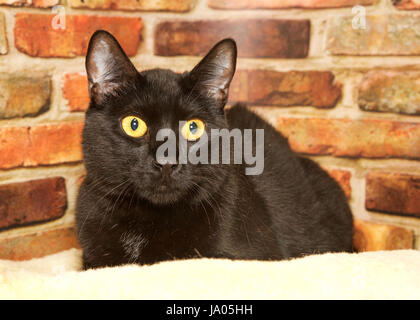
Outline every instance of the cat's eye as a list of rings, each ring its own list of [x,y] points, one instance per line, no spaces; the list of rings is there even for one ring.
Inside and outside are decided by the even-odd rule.
[[[123,131],[128,135],[132,137],[137,138],[141,137],[145,134],[147,130],[147,126],[145,122],[140,118],[135,116],[126,116],[126,117],[122,119],[121,124]]]
[[[205,130],[205,127],[204,122],[198,119],[193,119],[188,121],[187,121],[182,128],[182,133],[183,137],[189,141],[194,141],[200,138],[203,134]]]

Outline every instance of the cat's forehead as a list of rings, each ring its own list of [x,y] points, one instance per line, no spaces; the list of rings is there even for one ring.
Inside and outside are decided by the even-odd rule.
[[[162,82],[166,82],[177,81],[181,76],[181,74],[180,74],[168,69],[154,68],[156,69],[151,69],[140,72],[140,75],[144,77],[150,81]]]
[[[183,76],[170,70],[162,69],[152,69],[140,73],[144,81],[145,89],[149,90],[149,94],[156,94],[159,96],[163,94],[166,95],[180,95],[183,88],[181,84]]]
[[[145,116],[147,120],[152,120],[156,121],[163,120],[170,120],[173,118],[182,118],[198,111],[194,104],[194,98],[190,93],[184,82],[186,74],[179,74],[170,70],[158,69],[154,69],[141,72],[135,86],[135,94],[129,94],[126,96],[127,102],[123,111],[124,113],[131,112],[137,113],[141,116]]]

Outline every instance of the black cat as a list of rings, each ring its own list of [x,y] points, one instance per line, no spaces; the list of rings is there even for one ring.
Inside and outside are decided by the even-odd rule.
[[[239,259],[279,260],[315,253],[345,251],[352,251],[353,222],[352,215],[343,192],[334,180],[313,161],[297,156],[291,151],[285,138],[267,123],[244,107],[238,105],[224,111],[228,95],[228,88],[235,71],[236,61],[236,43],[229,38],[219,42],[192,71],[181,74],[159,69],[138,72],[127,57],[114,37],[105,31],[98,31],[91,37],[86,62],[91,102],[87,112],[83,136],[83,151],[87,174],[79,193],[76,220],[79,239],[83,252],[84,269],[133,263],[149,264],[164,260],[204,257]],[[245,175],[246,164],[198,164],[158,161],[155,151],[163,144],[156,139],[158,129],[169,128],[177,134],[176,151],[180,154],[179,138],[185,138],[189,150],[201,139],[196,135],[209,134],[211,129],[264,129],[264,171],[258,175]],[[179,121],[187,121],[187,125],[179,132]]]

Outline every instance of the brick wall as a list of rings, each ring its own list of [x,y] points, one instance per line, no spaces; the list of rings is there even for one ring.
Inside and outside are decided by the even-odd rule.
[[[115,35],[140,70],[157,67],[170,68],[180,72],[191,69],[214,43],[223,37],[232,36],[238,41],[239,53],[238,71],[232,84],[230,101],[244,101],[288,137],[293,149],[319,162],[342,186],[349,200],[356,218],[355,246],[360,250],[375,250],[420,247],[420,5],[418,0],[141,0],[0,0],[0,257],[20,260],[52,253],[77,246],[74,234],[75,199],[84,172],[80,144],[84,115],[88,102],[84,57],[90,35],[98,28],[107,29]],[[65,10],[65,29],[53,29],[52,24],[64,21],[52,7],[58,4]],[[367,27],[363,29],[363,17],[351,9],[358,4],[364,5]]]

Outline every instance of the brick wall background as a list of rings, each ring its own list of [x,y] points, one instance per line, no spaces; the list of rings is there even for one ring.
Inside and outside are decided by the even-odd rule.
[[[226,36],[234,37],[238,41],[239,53],[238,70],[231,87],[230,102],[244,101],[287,136],[294,150],[310,156],[328,170],[341,184],[347,195],[356,218],[355,246],[360,250],[376,250],[420,247],[420,0],[79,0],[0,0],[0,259],[9,258],[19,260],[45,255],[76,246],[73,224],[77,191],[84,173],[80,144],[84,115],[88,102],[84,57],[90,35],[97,29],[106,29],[115,34],[139,70],[157,67],[169,68],[181,72],[192,68],[215,42]],[[52,8],[60,4],[65,12],[66,29],[52,29],[52,21],[60,22]],[[359,14],[351,9],[361,3],[366,11],[366,29],[351,27],[356,18],[356,27],[360,27]]]

